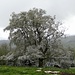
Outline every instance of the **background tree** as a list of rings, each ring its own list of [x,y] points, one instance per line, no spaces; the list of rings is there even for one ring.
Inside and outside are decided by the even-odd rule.
[[[68,49],[67,52],[67,54],[71,62],[74,63],[75,57],[75,49],[70,47],[66,48]]]
[[[42,63],[38,65],[40,66],[44,66],[41,64],[43,64],[43,60],[46,58],[50,57],[51,53],[58,49],[59,47],[58,48],[59,42],[57,41],[61,40],[59,38],[64,35],[64,33],[61,29],[60,31],[59,28],[61,24],[60,22],[56,22],[55,20],[55,16],[53,17],[49,15],[46,15],[46,14],[45,10],[34,8],[33,9],[28,11],[29,12],[22,12],[18,14],[12,13],[10,21],[9,26],[8,26],[3,30],[8,30],[10,31],[11,29],[11,36],[8,37],[10,37],[12,42],[16,45],[17,49],[23,53],[21,54],[25,54],[29,52],[27,51],[31,52],[31,50],[35,50],[37,56],[38,54],[39,56],[39,62]]]
[[[0,46],[0,56],[5,55],[9,52],[9,49],[7,44],[3,44],[1,45]]]

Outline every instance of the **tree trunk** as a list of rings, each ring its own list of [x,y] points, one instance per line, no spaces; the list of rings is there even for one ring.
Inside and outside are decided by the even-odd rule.
[[[39,58],[39,67],[43,67],[43,61],[44,59],[43,58]]]

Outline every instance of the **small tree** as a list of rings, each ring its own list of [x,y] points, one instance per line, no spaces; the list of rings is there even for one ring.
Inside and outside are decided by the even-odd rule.
[[[23,52],[23,54],[25,54],[30,46],[34,48],[32,49],[35,49],[37,55],[38,52],[39,58],[40,59],[42,59],[38,61],[40,62],[41,61],[42,63],[41,65],[39,64],[41,67],[43,63],[43,60],[41,60],[47,58],[49,57],[45,57],[49,55],[50,57],[51,53],[52,52],[58,48],[58,41],[61,36],[63,36],[64,32],[60,30],[59,31],[59,27],[61,24],[60,22],[56,22],[55,20],[55,16],[53,17],[49,15],[46,15],[46,14],[45,10],[34,8],[33,9],[28,11],[29,12],[22,12],[18,14],[12,13],[10,21],[9,26],[8,26],[3,30],[8,30],[10,31],[11,29],[11,36],[8,37],[10,37],[12,42],[15,42],[13,43],[17,46],[18,50],[24,51]],[[31,50],[30,48],[29,50]]]
[[[2,44],[0,47],[0,56],[5,55],[9,52],[7,44]]]

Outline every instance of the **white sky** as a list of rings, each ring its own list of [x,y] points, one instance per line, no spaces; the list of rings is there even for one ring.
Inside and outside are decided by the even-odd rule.
[[[64,24],[62,25],[64,25],[66,29],[65,34],[71,35],[75,35],[75,15],[72,15],[68,17],[64,20]]]
[[[7,39],[8,39],[8,32],[3,32],[3,30],[9,23],[9,19],[12,12],[19,13],[17,12],[24,11],[28,11],[28,10],[33,8],[36,7],[37,8],[41,8],[47,11],[47,14],[52,15],[50,16],[56,15],[57,19],[63,22],[64,22],[64,24],[67,30],[65,33],[65,34],[74,35],[75,35],[75,0],[0,0],[0,40]]]

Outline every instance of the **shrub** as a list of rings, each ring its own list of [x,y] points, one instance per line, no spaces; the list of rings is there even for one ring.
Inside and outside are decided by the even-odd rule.
[[[65,61],[66,62],[61,62],[61,68],[68,69],[70,68],[70,63]]]
[[[0,60],[0,65],[6,65],[6,60]]]

